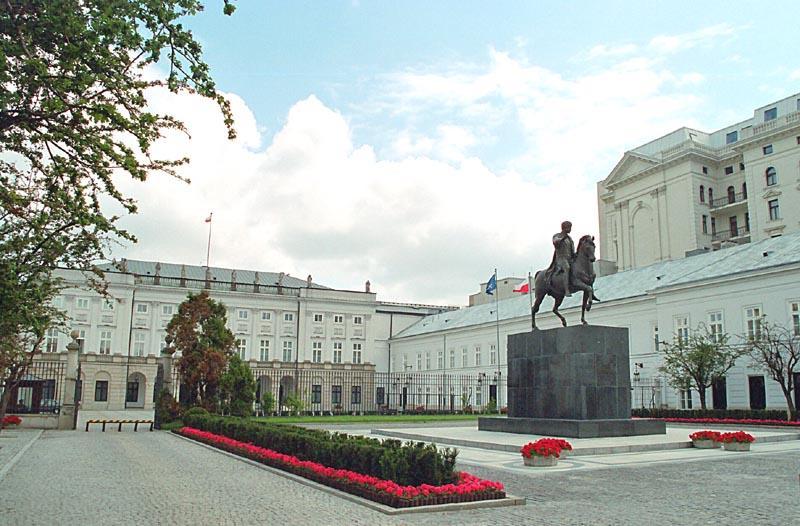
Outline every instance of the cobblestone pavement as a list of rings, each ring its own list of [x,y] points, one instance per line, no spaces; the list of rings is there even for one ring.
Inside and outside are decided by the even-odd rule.
[[[709,460],[644,462],[581,470],[540,472],[533,476],[524,471],[470,465],[468,469],[476,475],[503,481],[510,493],[528,498],[527,506],[390,517],[161,432],[90,433],[46,431],[0,481],[0,524],[151,524],[366,525],[398,524],[421,525],[452,524],[462,525],[561,524],[579,525],[656,524],[685,525],[794,524],[800,512],[800,443],[795,441],[748,453],[732,453]]]

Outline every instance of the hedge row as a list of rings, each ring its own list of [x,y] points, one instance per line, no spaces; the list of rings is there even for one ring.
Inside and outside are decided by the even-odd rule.
[[[345,469],[395,482],[402,485],[440,485],[456,482],[457,476],[454,470],[457,450],[448,448],[438,451],[435,445],[427,445],[421,442],[404,444],[394,439],[381,440],[305,428],[298,426],[251,421],[243,418],[196,414],[186,414],[184,418],[184,425],[297,457],[301,460],[309,460],[332,468]]]
[[[717,409],[694,409],[690,410],[670,409],[640,409],[632,409],[632,417],[651,418],[704,418],[727,419],[781,420],[788,421],[787,412],[784,410],[760,410],[738,409],[719,410]]]

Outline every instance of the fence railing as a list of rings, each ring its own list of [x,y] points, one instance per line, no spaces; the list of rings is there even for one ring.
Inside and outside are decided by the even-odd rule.
[[[60,413],[66,367],[66,363],[61,361],[43,360],[36,360],[30,366],[22,379],[17,385],[12,387],[11,400],[7,409],[7,413],[37,414],[48,413],[56,414]],[[6,388],[4,381],[1,391]]]
[[[252,371],[256,386],[256,397],[259,402],[263,400],[266,393],[271,393],[275,403],[271,413],[286,413],[292,411],[292,398],[299,400],[302,412],[316,414],[389,413],[449,413],[497,410],[506,405],[505,393],[506,379],[502,374],[475,374],[469,375],[425,373],[380,373],[372,371],[304,370],[265,368],[255,367]],[[189,401],[185,386],[181,386],[178,372],[173,370],[173,384],[176,398],[184,403]],[[255,411],[264,412],[265,408],[258,402]]]
[[[148,285],[155,285],[171,287],[195,289],[200,290],[204,289],[226,291],[236,291],[254,293],[259,293],[277,295],[294,296],[296,297],[300,295],[300,289],[296,287],[279,286],[255,283],[246,283],[226,281],[193,279],[187,278],[169,277],[142,275],[136,275],[135,280],[136,284]]]

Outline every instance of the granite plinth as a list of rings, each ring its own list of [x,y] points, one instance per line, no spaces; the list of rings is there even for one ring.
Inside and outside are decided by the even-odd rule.
[[[645,419],[596,419],[592,420],[570,419],[556,419],[513,417],[504,418],[480,417],[478,421],[478,430],[535,435],[577,438],[614,437],[659,434],[666,434],[666,425],[664,421]]]

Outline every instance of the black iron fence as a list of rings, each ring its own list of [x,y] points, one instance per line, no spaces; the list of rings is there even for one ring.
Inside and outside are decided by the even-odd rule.
[[[22,379],[17,385],[12,387],[11,400],[7,409],[7,413],[38,414],[46,413],[59,414],[63,397],[63,390],[66,367],[66,363],[61,361],[43,360],[35,360],[28,369]],[[4,379],[2,390],[6,388]]]
[[[506,405],[506,380],[502,373],[462,375],[458,374],[414,373],[380,373],[368,370],[312,370],[306,369],[253,367],[252,371],[256,384],[256,413],[286,413],[297,411],[308,414],[399,413],[430,413],[497,412]],[[176,399],[184,401],[188,398],[177,371],[173,369],[173,383]],[[268,397],[267,393],[272,394],[273,408],[264,403]]]
[[[632,390],[631,397],[631,405],[633,409],[657,409],[664,406],[664,391],[662,381],[658,378],[642,378],[638,380],[635,377],[631,385]]]

